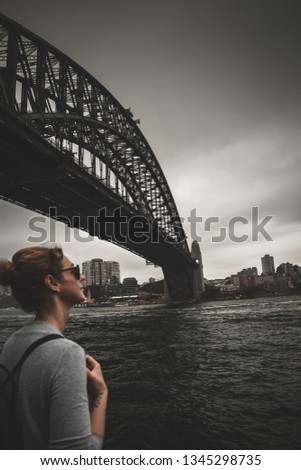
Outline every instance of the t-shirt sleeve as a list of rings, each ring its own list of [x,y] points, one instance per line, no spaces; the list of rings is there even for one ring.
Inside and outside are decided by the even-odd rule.
[[[82,348],[69,340],[64,347],[65,348],[59,359],[54,371],[51,381],[49,404],[50,410],[49,427],[49,449],[102,449],[102,439],[98,436],[91,433],[90,417],[87,392],[87,384],[85,358],[84,352]]]

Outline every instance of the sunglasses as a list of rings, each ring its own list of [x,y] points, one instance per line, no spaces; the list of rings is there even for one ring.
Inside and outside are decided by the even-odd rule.
[[[79,280],[81,275],[80,270],[80,269],[79,265],[78,265],[68,268],[63,269],[59,272],[70,271],[74,274],[74,275],[77,280]]]

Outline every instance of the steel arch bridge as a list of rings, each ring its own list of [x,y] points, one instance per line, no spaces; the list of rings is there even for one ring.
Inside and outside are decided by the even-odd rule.
[[[184,300],[196,297],[195,278],[199,270],[198,262],[191,256],[176,205],[165,177],[153,152],[129,109],[124,109],[108,90],[86,71],[71,59],[48,43],[4,15],[0,15],[0,140],[1,144],[0,193],[1,198],[82,229],[97,237],[111,241],[162,267],[171,300]]]

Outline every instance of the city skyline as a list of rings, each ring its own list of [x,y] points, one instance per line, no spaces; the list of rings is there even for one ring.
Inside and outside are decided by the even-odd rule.
[[[52,44],[77,62],[100,81],[126,108],[131,107],[134,117],[141,119],[141,129],[157,157],[170,186],[191,245],[193,238],[188,220],[193,210],[200,219],[196,227],[203,259],[205,279],[224,277],[247,266],[254,265],[253,258],[259,260],[264,253],[272,252],[276,265],[287,261],[301,265],[300,240],[300,146],[301,96],[300,31],[296,6],[289,1],[243,1],[229,0],[226,5],[220,0],[145,2],[138,1],[90,2],[89,6],[80,4],[70,13],[67,1],[53,1],[49,6],[33,0],[28,5],[16,0],[2,0],[2,12]],[[57,241],[75,264],[99,256],[106,259],[119,259],[127,277],[135,276],[140,281],[161,275],[161,270],[146,266],[144,260],[114,245],[97,240],[86,243],[77,242],[72,235],[70,243],[64,241],[65,228],[59,223]],[[28,220],[35,214],[0,200],[1,232],[1,257],[10,257],[18,249],[28,244]],[[266,228],[273,242],[260,236],[257,241],[252,240],[251,209],[259,207],[259,221],[271,216]],[[234,242],[229,235],[230,222],[237,216],[249,222],[235,225],[235,234],[249,236],[244,242]],[[205,230],[204,223],[210,217],[217,219],[209,231]],[[222,228],[227,229],[226,237],[219,243],[212,241],[219,237]]]
[[[255,268],[256,272],[256,275],[265,275],[262,262],[263,258],[268,257],[272,259],[273,267],[272,273],[275,273],[280,266],[286,264],[297,265],[293,260],[289,261],[287,260],[275,263],[274,256],[269,254],[265,254],[260,258],[260,262],[261,270],[256,266],[256,262],[248,266],[242,263],[242,269],[237,269],[223,277],[209,278],[204,278],[209,281],[216,279],[225,279],[237,274],[241,271]],[[110,260],[109,262],[113,263],[117,263],[120,267],[120,282],[127,278],[132,277],[136,278],[135,274],[134,276],[121,276],[122,270],[122,266],[120,262],[116,260]],[[151,275],[148,279],[140,280],[137,284],[141,285],[149,282],[149,279],[152,279],[152,281],[159,281],[163,279],[163,275],[161,277],[153,278]],[[81,263],[81,267],[83,268],[84,264],[94,260],[86,260]],[[106,262],[108,261],[100,260]]]

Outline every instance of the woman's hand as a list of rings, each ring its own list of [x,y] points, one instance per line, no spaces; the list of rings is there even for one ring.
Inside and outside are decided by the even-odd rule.
[[[90,404],[90,412],[94,409],[99,405],[102,395],[107,391],[107,387],[105,382],[103,376],[100,364],[90,355],[86,355],[87,377],[87,386]]]

